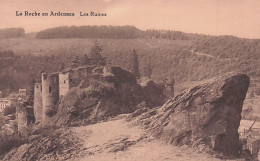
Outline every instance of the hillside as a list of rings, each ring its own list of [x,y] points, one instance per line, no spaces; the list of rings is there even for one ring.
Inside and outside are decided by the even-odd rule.
[[[157,82],[162,83],[170,74],[175,80],[176,94],[191,86],[193,83],[229,72],[241,72],[249,75],[252,79],[247,98],[253,98],[259,96],[260,84],[259,86],[260,66],[260,40],[256,39],[243,39],[230,36],[212,36],[191,34],[187,34],[179,32],[148,30],[145,34],[149,36],[130,39],[125,39],[119,38],[115,39],[107,38],[98,40],[104,49],[102,54],[106,57],[108,62],[128,70],[131,70],[130,58],[134,48],[137,52],[141,74],[144,75],[145,69],[149,66],[152,71],[152,79]],[[4,91],[8,88],[11,88],[11,91],[16,91],[20,88],[25,88],[29,89],[33,78],[38,78],[41,71],[52,72],[59,71],[62,64],[68,67],[77,53],[83,61],[83,54],[88,54],[96,39],[92,38],[40,39],[36,38],[37,33],[24,35],[26,36],[22,38],[18,38],[0,39],[0,47],[1,51],[10,50],[21,56],[13,58],[2,58],[0,66],[0,90]]]
[[[254,45],[253,47],[254,53],[250,52],[247,53],[243,50],[239,52],[235,51],[230,54],[225,53],[227,49],[220,44],[217,46],[213,41],[211,46],[218,47],[222,55],[215,53],[216,49],[208,47],[204,44],[197,45],[195,40],[176,40],[154,39],[100,39],[99,41],[103,46],[104,49],[103,54],[112,64],[121,66],[126,69],[130,69],[130,65],[128,59],[133,50],[136,49],[139,59],[141,72],[146,66],[150,65],[153,70],[152,78],[158,82],[167,77],[168,74],[173,74],[177,83],[181,83],[185,81],[194,81],[214,76],[231,71],[239,71],[248,73],[249,75],[258,77],[260,70],[257,68],[259,60],[258,52],[258,46]],[[13,50],[16,54],[47,55],[53,56],[58,55],[67,57],[67,62],[69,62],[73,55],[77,54],[81,55],[89,53],[91,47],[94,43],[94,39],[81,39],[77,38],[73,39],[46,39],[37,39],[28,37],[30,38],[24,38],[0,40],[0,48],[3,50]],[[258,40],[254,40],[254,44],[258,43]],[[239,44],[240,48],[244,49],[244,47]],[[245,41],[239,39],[237,41]],[[226,58],[222,57],[226,54]],[[237,46],[232,47],[237,49]]]
[[[0,39],[11,38],[23,37],[25,34],[25,30],[22,28],[8,28],[4,29],[0,29]]]

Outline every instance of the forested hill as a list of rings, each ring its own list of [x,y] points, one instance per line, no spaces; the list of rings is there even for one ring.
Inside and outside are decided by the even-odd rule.
[[[184,42],[192,42],[186,50],[205,54],[213,56],[219,59],[236,58],[241,58],[250,59],[250,57],[258,58],[260,51],[260,39],[245,39],[239,38],[232,36],[210,36],[206,35],[185,33],[177,31],[163,30],[148,30],[144,31],[137,28],[133,26],[69,26],[64,26],[60,27],[57,27],[44,30],[37,33],[36,38],[40,39],[75,38],[83,38],[106,39],[149,39],[172,40],[180,40]]]
[[[0,39],[7,38],[12,38],[23,37],[25,34],[25,30],[22,28],[7,28],[5,29],[0,29]]]
[[[253,78],[260,78],[260,39],[244,39],[231,36],[211,36],[195,34],[189,34],[175,31],[153,30],[143,31],[131,26],[120,27],[102,26],[97,27],[91,26],[81,27],[64,27],[54,28],[42,31],[36,34],[36,38],[32,35],[21,38],[3,39],[0,40],[0,90],[5,90],[10,89],[15,92],[18,88],[28,88],[34,78],[39,77],[39,73],[43,70],[50,72],[59,71],[61,66],[69,66],[76,54],[83,60],[85,54],[88,55],[94,42],[97,38],[103,48],[102,55],[106,57],[108,61],[115,65],[120,66],[127,70],[131,69],[130,59],[134,48],[138,56],[141,75],[145,75],[147,69],[150,69],[152,79],[158,82],[162,81],[170,75],[174,76],[176,84],[193,81],[197,81],[232,71],[244,72]],[[92,29],[92,32],[86,32],[85,28]],[[86,37],[80,31],[88,33]],[[80,34],[83,38],[75,38]],[[65,31],[67,35],[63,35]]]
[[[139,36],[142,31],[133,26],[120,26],[122,27],[116,26],[78,26],[80,27],[75,26],[67,27],[69,26],[64,26],[62,27],[57,27],[44,30],[39,32],[36,36],[37,38],[44,39],[65,38],[105,38],[126,39],[131,39],[139,37]]]
[[[44,30],[41,31],[37,33],[36,38],[43,39],[67,38],[91,38],[112,39],[125,39],[146,38],[160,38],[164,39],[175,40],[179,39],[184,40],[192,39],[197,36],[199,35],[195,34],[187,34],[182,32],[176,31],[154,30],[148,30],[144,31],[137,28],[133,26],[69,26],[64,26],[60,27],[57,27]]]

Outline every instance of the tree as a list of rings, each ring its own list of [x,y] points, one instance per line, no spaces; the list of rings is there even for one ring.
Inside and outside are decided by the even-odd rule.
[[[5,125],[5,121],[4,116],[1,112],[0,115],[0,128],[1,130],[3,125],[4,126]]]
[[[85,54],[84,57],[82,66],[83,65],[89,65],[90,64],[90,60],[88,56]]]
[[[80,65],[80,61],[79,56],[80,55],[76,54],[73,59],[71,67],[72,66],[74,68],[78,67]]]
[[[28,105],[33,105],[34,103],[34,86],[36,82],[37,81],[33,78],[31,81],[30,86],[28,87],[30,87],[28,91],[28,94],[27,99]]]
[[[63,71],[61,70],[65,69],[65,64],[63,63],[61,63],[60,67],[60,71]]]
[[[132,71],[135,76],[137,79],[140,78],[139,62],[137,53],[135,49],[134,49],[131,57],[132,57],[131,61],[131,65]]]
[[[152,68],[149,62],[148,65],[144,67],[143,76],[148,78],[151,79],[152,72]]]
[[[101,52],[102,54],[103,49],[100,43],[96,40],[94,45],[91,49],[90,54],[90,60],[92,65],[102,65],[102,66],[106,65],[106,59],[102,56]]]
[[[3,115],[5,116],[16,113],[16,107],[14,106],[7,106],[3,111]]]

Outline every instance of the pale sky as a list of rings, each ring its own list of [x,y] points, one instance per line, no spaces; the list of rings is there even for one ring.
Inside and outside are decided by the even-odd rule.
[[[141,29],[163,29],[181,31],[189,33],[199,33],[213,35],[232,35],[240,37],[253,38],[260,38],[260,0],[0,0],[0,13],[1,17],[0,24],[0,28],[19,27],[23,27],[26,32],[33,32],[52,27],[68,25],[68,26],[73,25],[77,26],[84,25],[133,25]],[[16,11],[24,13],[24,11],[37,12],[48,12],[52,11],[57,12],[75,12],[75,17],[23,17],[16,17]],[[103,13],[107,13],[107,17],[80,17],[79,15],[80,11],[87,13],[91,11]]]

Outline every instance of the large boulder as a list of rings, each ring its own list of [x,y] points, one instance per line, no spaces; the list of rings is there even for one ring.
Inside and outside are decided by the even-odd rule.
[[[242,107],[250,82],[249,76],[242,74],[229,74],[221,77],[209,80],[202,84],[196,86],[171,99],[160,108],[155,109],[151,109],[142,114],[133,114],[134,118],[128,120],[136,119],[137,123],[142,125],[157,137],[164,140],[165,142],[176,145],[188,145],[192,147],[199,147],[205,149],[210,149],[232,155],[238,155],[240,147],[239,144],[239,140],[238,129],[240,124]]]

